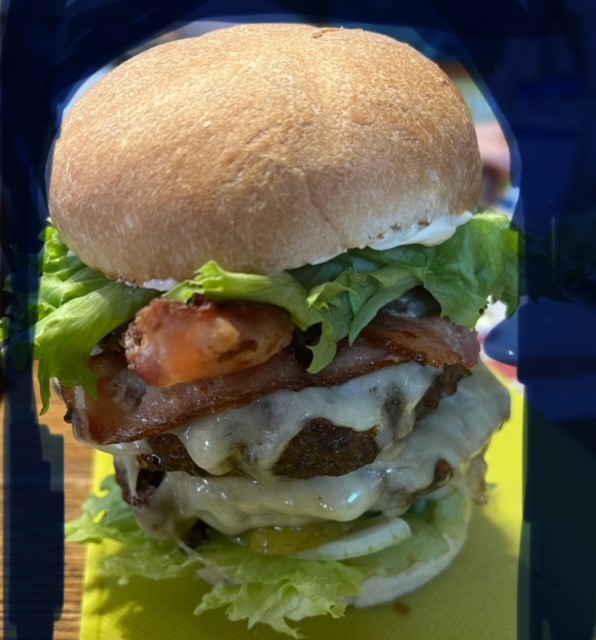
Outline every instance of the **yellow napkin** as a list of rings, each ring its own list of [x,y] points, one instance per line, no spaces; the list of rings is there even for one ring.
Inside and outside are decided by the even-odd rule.
[[[391,605],[366,609],[350,609],[342,619],[310,619],[299,624],[300,630],[309,640],[328,640],[335,637],[347,640],[381,640],[399,638],[406,640],[504,640],[517,638],[517,569],[522,513],[522,457],[523,401],[520,391],[512,388],[513,409],[512,418],[494,438],[487,457],[489,468],[487,481],[497,486],[488,494],[488,505],[474,506],[467,544],[448,570],[423,588]],[[89,545],[87,560],[82,620],[82,640],[240,640],[250,638],[257,640],[280,640],[285,637],[263,626],[248,631],[245,623],[229,623],[221,609],[195,618],[192,613],[203,592],[202,584],[191,579],[162,582],[138,578],[123,587],[97,574],[98,558],[109,551],[109,544]],[[97,489],[103,478],[112,471],[111,457],[98,453],[96,465],[95,482]]]

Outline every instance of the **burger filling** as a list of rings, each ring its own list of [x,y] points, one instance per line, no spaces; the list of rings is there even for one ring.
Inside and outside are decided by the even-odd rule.
[[[318,374],[310,374],[308,342],[318,338],[315,332],[289,331],[285,313],[267,305],[236,303],[220,305],[196,298],[190,306],[159,298],[139,312],[131,324],[103,340],[90,365],[100,374],[95,400],[78,387],[62,387],[76,436],[115,455],[117,479],[140,524],[153,536],[197,542],[209,526],[244,543],[253,531],[325,531],[323,538],[346,535],[346,526],[329,529],[329,522],[353,524],[378,514],[401,515],[417,500],[444,486],[456,486],[469,498],[480,501],[484,493],[484,453],[491,436],[508,415],[508,394],[479,361],[476,334],[441,318],[431,297],[421,289],[383,307],[354,343],[341,342],[335,360]],[[321,535],[312,535],[282,549],[291,552],[320,543]],[[183,356],[163,356],[175,350],[173,342],[184,343]]]

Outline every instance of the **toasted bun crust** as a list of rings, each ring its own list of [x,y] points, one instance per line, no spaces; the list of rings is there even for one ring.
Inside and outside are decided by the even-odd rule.
[[[230,270],[267,273],[324,260],[352,248],[365,246],[388,232],[430,223],[435,217],[461,213],[476,206],[481,184],[481,167],[474,129],[467,106],[453,83],[431,62],[411,48],[382,35],[359,30],[324,29],[303,25],[243,25],[157,46],[123,63],[81,98],[66,119],[55,148],[50,191],[50,213],[65,242],[86,264],[114,278],[140,284],[152,279],[185,279],[211,258]]]

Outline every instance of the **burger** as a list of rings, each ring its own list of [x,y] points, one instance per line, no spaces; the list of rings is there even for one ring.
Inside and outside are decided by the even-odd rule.
[[[295,633],[289,622],[320,614],[341,615],[347,605],[366,606],[390,601],[428,581],[448,566],[464,543],[470,503],[485,501],[485,450],[510,411],[507,392],[480,360],[475,325],[489,299],[503,301],[512,312],[517,305],[516,237],[506,217],[476,209],[481,187],[481,164],[471,115],[459,91],[439,67],[405,44],[369,31],[290,24],[254,24],[236,26],[156,46],[116,67],[77,102],[63,122],[53,153],[49,197],[51,221],[46,233],[35,343],[44,408],[55,380],[76,438],[114,456],[115,475],[106,481],[107,496],[90,502],[82,519],[67,526],[70,539],[92,541],[110,537],[130,545],[104,566],[114,574],[171,577],[191,566],[211,587],[196,611],[226,606],[233,617]]]

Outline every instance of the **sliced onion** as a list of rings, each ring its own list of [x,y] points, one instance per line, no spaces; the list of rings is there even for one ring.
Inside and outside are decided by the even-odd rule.
[[[306,550],[292,556],[298,559],[311,560],[340,560],[368,555],[399,543],[412,536],[410,528],[406,521],[399,517],[379,523],[378,520],[345,536],[315,548]]]

